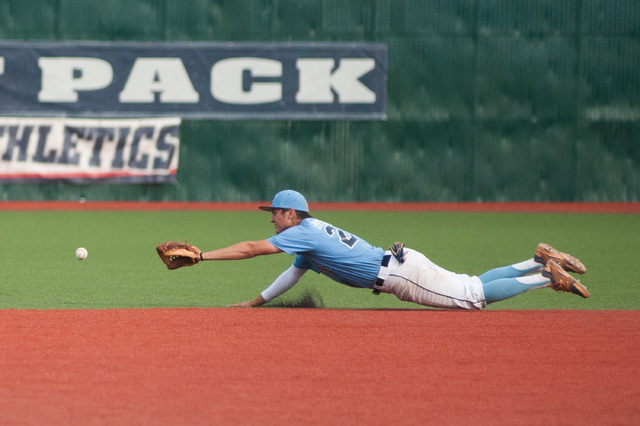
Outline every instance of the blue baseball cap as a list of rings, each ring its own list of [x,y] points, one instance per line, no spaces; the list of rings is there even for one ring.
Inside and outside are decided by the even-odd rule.
[[[309,213],[309,208],[307,202],[303,195],[296,191],[292,190],[284,190],[277,193],[274,197],[271,206],[260,206],[259,209],[266,211],[272,211],[275,209],[289,209],[293,208],[294,210]]]

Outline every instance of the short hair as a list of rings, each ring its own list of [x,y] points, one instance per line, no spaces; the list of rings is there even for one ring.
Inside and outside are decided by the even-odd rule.
[[[296,211],[296,215],[298,219],[303,220],[308,218],[312,218],[311,214],[309,212],[305,212],[297,210]]]
[[[312,218],[311,214],[307,212],[296,210],[295,211],[297,219],[302,220],[309,218]],[[275,208],[272,210],[279,210],[281,214],[285,213],[284,212],[289,210],[290,209],[282,208]]]

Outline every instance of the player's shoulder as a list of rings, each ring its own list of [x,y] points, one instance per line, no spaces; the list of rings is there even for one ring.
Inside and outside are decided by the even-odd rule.
[[[272,237],[273,238],[277,237],[284,238],[308,238],[312,235],[317,233],[324,228],[329,224],[312,217],[303,219],[297,226],[293,226]]]
[[[316,218],[310,217],[312,218],[306,218],[299,224],[303,226],[316,229],[323,229],[328,226],[330,226],[330,224],[326,222]]]

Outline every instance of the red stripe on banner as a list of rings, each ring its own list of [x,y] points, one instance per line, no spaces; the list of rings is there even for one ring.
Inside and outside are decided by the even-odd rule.
[[[19,179],[40,179],[44,180],[51,179],[102,179],[126,177],[146,177],[167,176],[164,173],[159,175],[144,173],[122,172],[97,172],[93,173],[83,172],[79,172],[75,173],[22,173],[0,174],[0,179],[6,180]],[[177,175],[177,170],[168,170],[168,175]]]
[[[315,203],[311,202],[310,206],[312,211],[327,211],[331,210],[421,212],[510,212],[533,213],[587,213],[610,214],[640,214],[640,202],[617,202],[607,203],[585,202],[484,202],[480,203],[470,202],[447,203],[441,202],[390,203],[378,202],[341,202]],[[172,210],[193,211],[255,211],[261,205],[269,205],[271,202],[205,202],[173,201],[143,202],[133,201],[0,201],[0,210],[6,211],[63,210],[110,211],[168,211]]]

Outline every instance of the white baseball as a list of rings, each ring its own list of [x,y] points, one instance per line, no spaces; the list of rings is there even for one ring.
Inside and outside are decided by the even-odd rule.
[[[78,260],[82,260],[86,258],[88,254],[87,248],[81,247],[75,250],[75,256]]]

